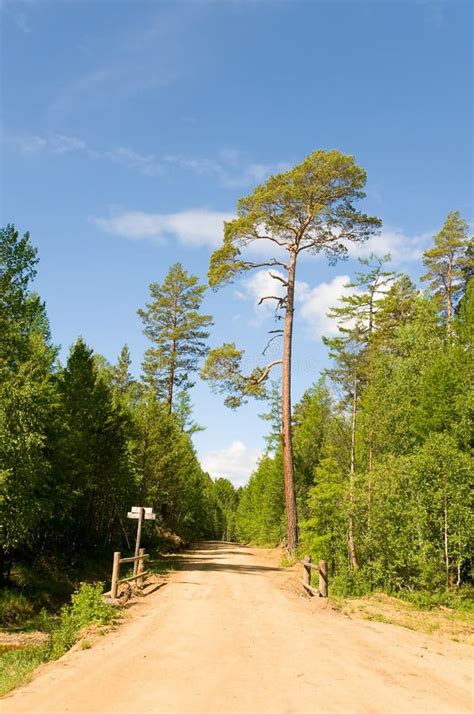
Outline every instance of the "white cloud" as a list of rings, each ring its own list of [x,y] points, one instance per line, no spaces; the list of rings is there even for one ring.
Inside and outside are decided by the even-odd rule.
[[[380,235],[371,237],[366,243],[356,244],[350,244],[349,249],[349,253],[350,257],[367,257],[372,253],[380,257],[388,253],[391,255],[393,262],[399,264],[419,260],[422,254],[431,243],[433,232],[427,232],[410,236],[406,234],[400,229],[396,228],[387,227],[382,230]]]
[[[347,292],[344,287],[350,280],[349,275],[339,275],[329,282],[323,282],[312,288],[306,283],[302,282],[297,283],[295,294],[296,301],[299,305],[299,309],[298,314],[305,324],[308,330],[310,336],[314,339],[319,339],[323,336],[331,336],[337,334],[337,327],[336,320],[329,318],[326,314],[331,307],[337,306],[339,298]]]
[[[328,282],[323,282],[313,287],[302,281],[296,281],[295,296],[298,318],[303,321],[311,338],[318,339],[323,335],[331,336],[338,333],[335,320],[328,318],[327,313],[330,308],[336,306],[340,297],[346,292],[344,286],[351,281],[349,275],[338,275]],[[274,315],[276,300],[267,300],[259,305],[259,301],[263,296],[272,295],[279,297],[285,295],[285,288],[279,280],[272,278],[270,274],[276,274],[283,278],[282,273],[275,269],[263,269],[254,272],[251,276],[242,281],[234,294],[239,299],[251,299],[254,303],[254,311],[261,320]]]
[[[228,446],[221,449],[207,452],[200,459],[203,470],[208,472],[213,479],[224,477],[228,479],[237,487],[244,486],[255,469],[261,453],[257,448],[248,447],[241,441],[235,440]]]
[[[194,246],[209,246],[214,248],[221,244],[223,233],[223,222],[233,218],[232,214],[202,209],[166,214],[138,212],[128,212],[109,218],[95,218],[95,223],[106,232],[126,237],[132,239],[154,239],[160,241],[170,237],[175,238],[182,244]]]
[[[251,298],[254,302],[254,308],[257,315],[263,317],[274,314],[274,311],[277,304],[275,300],[266,300],[259,304],[261,298],[272,295],[278,297],[284,296],[285,292],[285,288],[279,280],[272,277],[272,275],[277,275],[283,278],[283,274],[275,269],[262,269],[254,272],[246,279],[242,281],[241,286],[242,290],[237,290],[236,295],[241,299]]]
[[[62,154],[73,152],[87,152],[88,148],[85,141],[77,137],[58,134],[55,134],[50,137],[48,141],[45,142],[44,147],[45,147],[49,144],[50,147],[55,153]]]
[[[36,135],[27,135],[29,136],[20,137],[16,138],[12,143],[18,148],[19,152],[25,156],[39,154],[47,145],[47,140],[40,136]]]

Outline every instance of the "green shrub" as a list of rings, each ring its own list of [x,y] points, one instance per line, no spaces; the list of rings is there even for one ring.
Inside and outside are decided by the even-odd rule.
[[[117,618],[117,611],[111,606],[105,603],[102,598],[103,588],[103,583],[82,583],[80,587],[71,597],[71,605],[64,606],[61,610],[58,626],[52,631],[51,642],[51,658],[56,659],[66,652],[76,641],[80,630],[90,625],[109,625]]]
[[[455,590],[448,590],[432,592],[424,591],[420,591],[409,593],[407,592],[399,593],[398,596],[408,601],[420,610],[431,610],[437,607],[444,607],[467,612],[474,612],[474,607],[473,588],[467,585]]]

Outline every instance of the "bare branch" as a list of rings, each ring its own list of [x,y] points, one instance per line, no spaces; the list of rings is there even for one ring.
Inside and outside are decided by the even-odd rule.
[[[288,281],[287,281],[282,277],[277,274],[271,272],[269,273],[272,278],[279,281],[286,287],[288,286]]]
[[[265,355],[266,352],[269,348],[272,343],[272,342],[281,337],[282,330],[274,330],[270,332],[274,332],[279,333],[281,334],[276,334],[268,340],[267,344],[262,352],[262,355]]]
[[[270,363],[264,368],[262,372],[258,378],[254,378],[250,377],[249,379],[251,380],[253,384],[258,385],[262,383],[262,382],[266,380],[272,368],[278,365],[283,363],[283,359],[278,359],[280,360],[275,360]]]
[[[242,266],[249,269],[263,267],[272,267],[279,266],[283,268],[288,271],[290,266],[286,263],[272,259],[271,261],[259,262],[242,261]]]
[[[258,305],[262,304],[265,300],[272,299],[276,300],[280,305],[280,306],[284,304],[286,300],[286,297],[275,296],[273,295],[268,295],[270,296],[265,296],[261,297],[258,301]]]

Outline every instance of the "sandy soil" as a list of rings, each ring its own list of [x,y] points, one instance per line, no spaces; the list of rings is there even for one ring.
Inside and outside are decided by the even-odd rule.
[[[31,683],[0,702],[1,714],[152,714],[252,714],[301,714],[335,712],[342,714],[417,714],[423,712],[451,714],[474,712],[471,649],[466,645],[449,642],[441,644],[429,636],[380,623],[350,620],[328,608],[323,609],[302,598],[288,584],[288,573],[277,568],[265,552],[229,544],[207,543],[181,557],[178,571],[169,576],[166,586],[131,604],[129,619],[120,628],[101,639],[92,649],[72,651],[60,660],[45,667]]]

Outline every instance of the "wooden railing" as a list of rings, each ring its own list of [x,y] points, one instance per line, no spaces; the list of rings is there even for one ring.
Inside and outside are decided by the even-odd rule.
[[[311,563],[311,556],[306,556],[302,562],[304,568],[302,584],[306,591],[312,596],[317,596],[327,598],[328,596],[328,565],[326,560],[320,560],[318,565]],[[318,590],[311,586],[311,573],[313,570],[318,572],[319,577]]]
[[[149,571],[144,571],[144,561],[151,556],[145,553],[145,549],[141,547],[137,556],[121,558],[121,552],[114,552],[112,573],[111,584],[110,597],[112,601],[119,601],[119,585],[135,581],[138,588],[144,587],[145,578],[149,575]],[[133,563],[134,564],[133,575],[126,578],[120,579],[120,565],[126,563]]]

